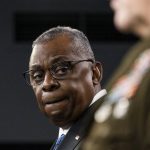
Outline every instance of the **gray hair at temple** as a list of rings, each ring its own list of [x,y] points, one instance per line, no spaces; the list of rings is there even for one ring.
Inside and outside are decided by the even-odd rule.
[[[91,46],[88,39],[83,32],[80,31],[76,29],[70,28],[72,27],[59,26],[57,27],[55,27],[48,30],[43,33],[38,37],[37,37],[35,41],[33,41],[32,47],[33,49],[35,45],[40,44],[46,43],[60,36],[62,36],[67,35],[72,41],[73,46],[72,44],[73,49],[72,47],[73,53],[74,53],[79,56],[86,58],[90,58],[94,60],[95,60],[94,54],[91,48]]]

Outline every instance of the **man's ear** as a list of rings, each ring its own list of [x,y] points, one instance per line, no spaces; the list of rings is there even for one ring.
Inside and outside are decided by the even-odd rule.
[[[95,64],[93,66],[93,77],[92,78],[94,86],[95,85],[99,84],[102,79],[103,71],[102,66],[100,62],[95,62]]]

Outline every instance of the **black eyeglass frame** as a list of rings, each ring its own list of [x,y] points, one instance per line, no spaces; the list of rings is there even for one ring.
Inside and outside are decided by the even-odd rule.
[[[92,63],[96,62],[92,59],[82,59],[84,60],[72,61],[62,61],[62,63],[66,63],[69,65],[67,66],[70,70],[71,71],[74,66],[75,65],[81,62],[88,61],[92,62]],[[52,71],[54,66],[55,65],[60,63],[59,61],[58,63],[54,63],[49,69],[49,71],[51,75],[54,79],[61,80],[67,79],[64,77],[56,77],[54,73],[53,72],[55,71]],[[31,86],[33,85],[31,84],[29,80],[28,82],[27,76],[31,74],[29,73],[33,70],[28,70],[22,73],[23,77],[28,85]]]

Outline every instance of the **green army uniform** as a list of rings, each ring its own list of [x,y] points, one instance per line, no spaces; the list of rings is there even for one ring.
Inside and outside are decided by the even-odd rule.
[[[105,98],[103,104],[99,108],[95,114],[95,121],[92,125],[88,135],[82,147],[82,150],[150,150],[150,37],[140,42],[131,49],[122,62],[120,66],[112,77],[113,77],[108,83],[106,87],[108,94]]]

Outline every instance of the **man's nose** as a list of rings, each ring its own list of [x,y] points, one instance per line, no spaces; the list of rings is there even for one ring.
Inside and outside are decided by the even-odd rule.
[[[45,75],[44,82],[43,80],[42,90],[46,92],[51,91],[53,91],[57,89],[57,87],[58,89],[60,85],[58,81],[52,77],[52,76],[48,70]]]

